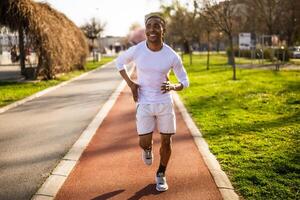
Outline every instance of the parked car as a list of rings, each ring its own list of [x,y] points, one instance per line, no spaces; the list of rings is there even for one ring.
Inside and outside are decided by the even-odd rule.
[[[300,46],[293,46],[295,47],[290,47],[289,49],[291,57],[294,58],[300,58]]]

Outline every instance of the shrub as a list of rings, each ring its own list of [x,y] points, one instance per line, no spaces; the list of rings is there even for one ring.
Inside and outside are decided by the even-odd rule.
[[[288,49],[274,48],[266,48],[268,49],[264,49],[264,59],[267,59],[273,61],[278,60],[276,59],[283,61],[284,58],[284,61],[289,61],[290,55]],[[234,53],[235,57],[238,57],[251,58],[251,52],[252,50],[254,54],[254,58],[256,59],[258,59],[262,58],[262,51],[261,49],[249,50],[239,50],[238,48],[234,48]],[[227,55],[231,55],[229,54],[231,53],[229,49],[227,49]]]

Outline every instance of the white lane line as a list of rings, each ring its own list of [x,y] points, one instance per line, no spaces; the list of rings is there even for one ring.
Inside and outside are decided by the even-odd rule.
[[[83,132],[79,138],[74,144],[69,151],[64,157],[46,180],[44,183],[32,198],[31,200],[43,200],[45,199],[50,200],[54,199],[59,190],[69,175],[76,165],[77,162],[85,149],[96,132],[98,128],[111,109],[115,103],[119,95],[126,85],[126,82],[123,80],[118,87],[112,94],[88,126]],[[134,67],[132,67],[129,73],[130,75],[134,72]]]

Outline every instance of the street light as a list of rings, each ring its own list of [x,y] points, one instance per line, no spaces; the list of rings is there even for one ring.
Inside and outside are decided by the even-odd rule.
[[[219,53],[220,45],[220,41],[223,35],[224,34],[220,31],[218,34],[220,35],[217,37],[217,53]]]
[[[281,48],[283,52],[282,62],[284,63],[285,61],[285,49],[284,51],[285,47],[283,46],[281,46]]]

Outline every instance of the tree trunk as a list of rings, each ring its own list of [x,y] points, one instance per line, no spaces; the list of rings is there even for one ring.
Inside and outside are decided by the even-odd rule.
[[[92,39],[92,53],[93,59],[93,63],[95,63],[95,57],[94,44],[94,39]]]
[[[25,55],[24,40],[24,35],[23,28],[24,27],[20,26],[18,31],[19,37],[19,51],[20,55],[19,55],[21,70],[21,74],[25,76]]]
[[[217,49],[217,54],[219,54],[220,48],[220,39],[218,37],[217,42],[217,46],[216,49],[217,47],[216,51]]]
[[[0,42],[0,55],[2,55],[3,51],[2,42]]]
[[[190,46],[189,51],[190,63],[190,67],[192,65],[193,61],[192,62],[192,57],[193,51],[191,47]]]
[[[232,35],[227,36],[229,37],[229,44],[230,42],[229,47],[229,51],[231,52],[229,56],[230,56],[231,63],[233,71],[233,80],[236,80],[236,68],[235,59],[233,45],[233,39]]]
[[[207,31],[208,46],[207,47],[207,68],[205,69],[209,70],[210,64],[210,31]]]
[[[189,42],[186,40],[185,39],[183,44],[184,52],[185,54],[189,54],[190,53]]]

